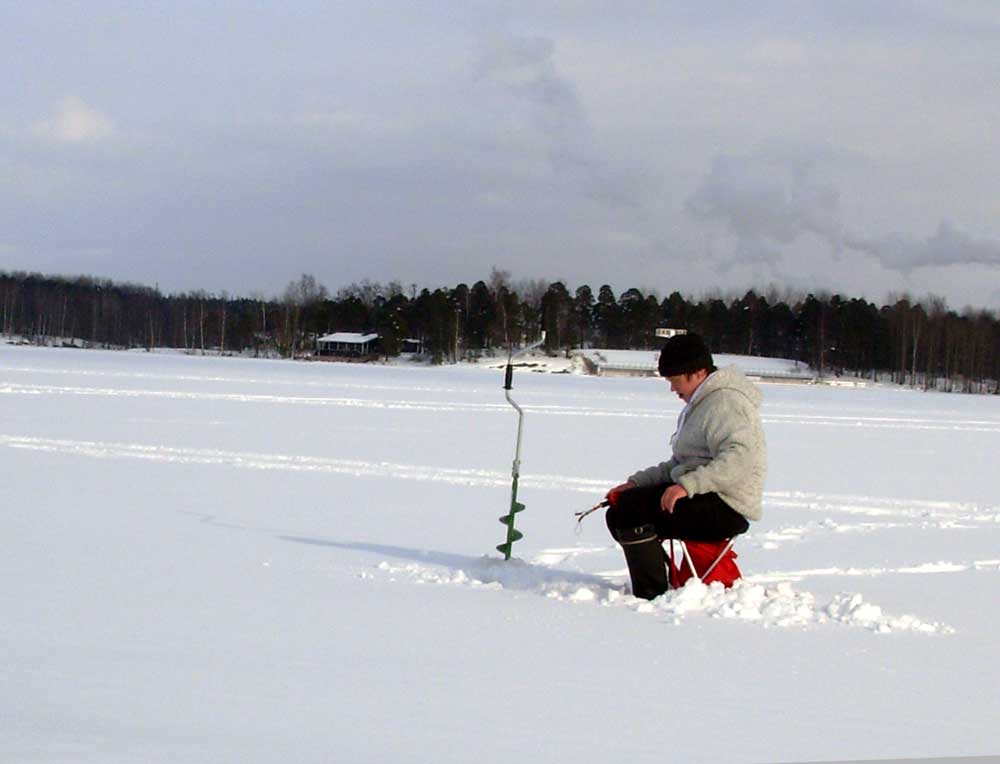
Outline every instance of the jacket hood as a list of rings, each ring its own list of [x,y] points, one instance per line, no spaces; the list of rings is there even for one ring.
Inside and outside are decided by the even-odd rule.
[[[730,365],[719,369],[708,377],[703,384],[703,389],[699,388],[694,403],[695,407],[713,393],[725,389],[731,390],[739,393],[748,399],[755,408],[759,409],[763,400],[763,396],[759,389],[748,379],[740,368],[734,365]]]

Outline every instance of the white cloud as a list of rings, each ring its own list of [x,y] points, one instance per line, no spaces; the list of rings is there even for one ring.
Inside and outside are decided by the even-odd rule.
[[[896,234],[876,240],[856,239],[849,241],[849,245],[879,259],[885,267],[908,273],[911,269],[933,266],[969,265],[1000,266],[1000,243],[996,239],[978,238],[962,230],[950,221],[943,220],[934,234],[923,240]]]
[[[559,65],[555,43],[550,39],[538,36],[505,35],[492,40],[479,57],[473,94],[483,113],[496,113],[499,119],[487,127],[486,132],[495,146],[501,146],[513,136],[547,156],[550,168],[558,178],[590,200],[608,208],[631,208],[637,204],[633,183],[626,173],[614,167],[602,152],[576,82]]]
[[[840,195],[838,189],[826,176],[824,168],[828,152],[822,148],[811,151],[799,150],[766,151],[744,156],[722,155],[716,157],[708,174],[697,191],[687,201],[686,210],[699,219],[718,222],[740,240],[740,257],[752,256],[753,251],[768,252],[767,242],[790,244],[809,232],[835,243],[840,238]]]
[[[112,120],[100,111],[90,106],[77,96],[63,97],[56,105],[52,117],[38,122],[33,127],[33,132],[40,137],[60,143],[78,144],[99,141],[112,135],[115,129]]]
[[[590,137],[590,127],[575,84],[558,69],[555,59],[555,45],[551,40],[539,37],[520,37],[512,36],[496,41],[490,49],[484,53],[479,63],[478,72],[480,82],[489,82],[499,85],[529,111],[531,124],[554,145],[565,147],[568,142],[577,146]]]
[[[935,233],[924,239],[895,231],[882,236],[862,235],[841,204],[842,192],[832,173],[832,164],[848,161],[823,148],[777,149],[772,148],[751,155],[718,155],[697,191],[687,200],[686,211],[696,219],[721,226],[736,241],[726,252],[717,254],[721,268],[730,268],[739,264],[776,262],[777,252],[825,251],[837,258],[849,250],[871,257],[889,272],[908,274],[917,269],[954,266],[1000,266],[1000,239],[975,236],[944,218]]]

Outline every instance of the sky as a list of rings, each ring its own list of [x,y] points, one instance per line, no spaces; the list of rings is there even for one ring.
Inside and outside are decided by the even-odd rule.
[[[1000,308],[1000,4],[993,0],[681,2],[306,2],[9,2],[0,10],[0,270],[92,275],[159,286],[161,290],[276,295],[305,272],[333,291],[363,279],[433,288],[488,278],[493,267],[526,279],[690,295],[741,294],[749,288],[838,293],[882,302],[899,295],[944,297],[952,308]]]

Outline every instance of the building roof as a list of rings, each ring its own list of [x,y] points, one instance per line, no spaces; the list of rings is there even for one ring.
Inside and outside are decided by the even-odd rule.
[[[319,337],[317,342],[331,342],[353,344],[364,344],[377,339],[379,335],[374,333],[365,334],[346,332],[337,332]]]
[[[713,353],[715,366],[737,365],[747,375],[771,379],[815,379],[816,373],[806,365],[789,359]],[[657,374],[658,351],[644,351],[597,349],[573,350],[574,355],[580,355],[586,358],[602,373],[608,371],[618,371],[645,372],[653,375]]]

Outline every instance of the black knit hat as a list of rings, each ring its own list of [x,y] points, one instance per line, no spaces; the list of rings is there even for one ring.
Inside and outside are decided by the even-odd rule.
[[[713,372],[715,368],[712,356],[700,335],[690,333],[676,335],[667,339],[660,354],[658,365],[659,374],[664,377],[693,373],[703,368]]]

